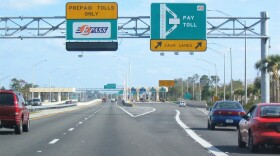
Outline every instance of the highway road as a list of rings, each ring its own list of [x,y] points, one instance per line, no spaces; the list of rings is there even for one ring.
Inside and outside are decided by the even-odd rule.
[[[237,132],[235,128],[218,128],[214,131],[206,129],[207,123],[207,111],[202,108],[198,109],[194,107],[179,108],[178,105],[169,103],[140,103],[134,104],[134,107],[124,107],[120,104],[108,102],[109,103],[100,103],[96,105],[90,105],[73,111],[37,119],[31,121],[31,132],[20,135],[15,135],[12,130],[4,129],[0,129],[0,156],[28,156],[32,155],[49,156],[87,156],[91,155],[110,156],[168,156],[175,155],[202,156],[215,155],[224,156],[228,155],[237,156],[244,155],[248,156],[253,155],[279,155],[280,149],[262,149],[259,154],[250,153],[247,148],[241,149],[237,147]]]

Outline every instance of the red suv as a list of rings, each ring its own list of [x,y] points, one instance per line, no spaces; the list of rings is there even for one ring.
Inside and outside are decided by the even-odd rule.
[[[23,130],[23,132],[28,132],[30,127],[29,114],[29,112],[27,108],[26,109],[26,104],[22,94],[14,91],[0,90],[0,128],[7,128],[14,129],[15,133],[17,134],[21,134]]]

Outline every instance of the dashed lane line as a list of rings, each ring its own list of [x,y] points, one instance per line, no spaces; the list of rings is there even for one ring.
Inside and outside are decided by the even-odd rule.
[[[48,143],[50,144],[54,144],[59,141],[59,139],[55,139],[50,142]]]

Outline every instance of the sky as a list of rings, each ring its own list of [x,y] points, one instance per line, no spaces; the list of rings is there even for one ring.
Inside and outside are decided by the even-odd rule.
[[[82,57],[78,57],[82,52],[68,52],[65,48],[66,39],[0,39],[0,83],[7,88],[9,87],[10,79],[15,78],[22,79],[28,82],[32,83],[32,66],[44,60],[47,60],[35,66],[34,71],[34,82],[42,87],[48,87],[51,79],[51,85],[57,87],[96,88],[101,88],[108,83],[115,83],[122,86],[130,59],[131,69],[131,86],[138,87],[147,86],[149,87],[158,86],[158,80],[164,80],[191,76],[196,73],[200,75],[208,74],[215,75],[214,67],[197,59],[204,59],[216,63],[218,76],[222,79],[224,75],[223,70],[223,56],[213,51],[226,52],[226,83],[230,82],[230,64],[229,54],[225,48],[215,45],[207,45],[212,49],[208,49],[206,52],[190,54],[186,52],[182,52],[175,56],[173,52],[166,52],[164,56],[160,56],[160,52],[150,52],[150,46],[149,39],[119,39],[119,46],[118,51],[112,52],[84,52]],[[279,30],[280,26],[279,18],[280,12],[280,0],[175,0],[117,0],[119,12],[119,17],[130,16],[150,16],[150,6],[152,2],[175,3],[189,3],[200,2],[205,3],[208,9],[221,11],[207,11],[207,17],[223,17],[225,14],[236,17],[260,17],[260,12],[266,11],[270,17],[268,26],[270,39],[270,43],[269,54],[279,54],[280,50],[280,34]],[[70,1],[62,0],[0,0],[0,17],[7,17],[30,16],[65,16],[65,6],[67,2],[89,2],[86,0],[74,0]],[[244,39],[216,39],[208,38],[207,42],[222,44],[232,48],[233,70],[233,80],[244,80],[245,71],[244,66],[245,62],[244,51]],[[247,39],[247,79],[251,83],[258,74],[258,72],[254,67],[255,62],[259,60],[261,56],[259,39]],[[3,28],[3,22],[0,22],[0,28]],[[113,1],[100,1],[98,2],[115,2]],[[200,66],[201,68],[193,66]]]

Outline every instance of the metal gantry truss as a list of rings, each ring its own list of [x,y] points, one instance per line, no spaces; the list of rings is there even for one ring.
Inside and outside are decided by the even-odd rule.
[[[45,17],[26,17],[20,16],[18,17],[0,17],[0,39],[9,39],[52,38],[65,38],[66,32],[66,21],[65,16]],[[268,17],[264,18],[258,17],[207,17],[207,38],[245,38],[252,39],[269,38],[269,36],[263,35],[260,34],[260,24],[262,20],[268,20]],[[139,16],[137,17],[118,17],[118,38],[150,38],[150,16]],[[247,32],[245,35],[245,31]]]
[[[268,54],[267,50],[268,46],[267,42],[269,38],[267,31],[268,27],[268,18],[266,12],[261,12],[261,17],[207,17],[207,38],[228,39],[261,39],[261,59],[265,59]],[[57,38],[61,38],[65,39],[66,33],[66,21],[65,16],[45,17],[25,17],[22,16],[18,17],[0,17],[0,39],[22,39]],[[136,17],[118,17],[118,38],[150,38],[150,32],[151,28],[150,23],[150,16],[140,16]],[[266,71],[262,71],[261,78],[261,96],[262,102],[270,102],[270,96],[269,75]]]

